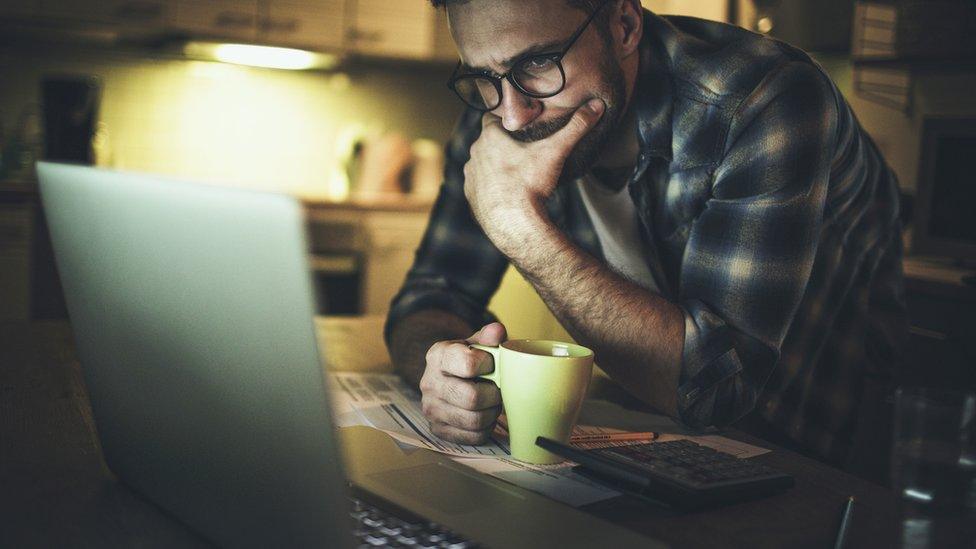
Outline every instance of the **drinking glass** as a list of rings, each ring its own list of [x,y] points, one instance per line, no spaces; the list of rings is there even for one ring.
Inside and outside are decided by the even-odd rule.
[[[901,499],[901,547],[908,548],[949,547],[976,547],[976,411],[976,392],[925,388],[901,388],[896,392],[892,462],[892,486]]]

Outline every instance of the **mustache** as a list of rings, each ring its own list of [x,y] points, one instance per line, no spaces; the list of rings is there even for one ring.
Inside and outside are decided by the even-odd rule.
[[[572,111],[555,119],[537,123],[528,127],[517,130],[509,133],[510,136],[517,141],[525,143],[537,141],[545,139],[553,135],[567,125],[575,112]]]

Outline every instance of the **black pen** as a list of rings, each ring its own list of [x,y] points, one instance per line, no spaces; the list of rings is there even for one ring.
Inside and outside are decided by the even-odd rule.
[[[855,499],[854,496],[849,496],[844,508],[837,535],[835,540],[834,549],[843,549],[847,536],[851,519],[853,507]]]

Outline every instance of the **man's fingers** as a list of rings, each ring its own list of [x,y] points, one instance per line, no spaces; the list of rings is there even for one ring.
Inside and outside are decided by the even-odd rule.
[[[496,125],[501,123],[501,118],[498,116],[489,112],[485,112],[482,117],[482,130],[492,125]]]
[[[481,410],[468,410],[460,408],[441,398],[431,395],[423,395],[421,402],[421,408],[424,415],[431,423],[439,423],[451,426],[464,431],[491,431],[501,411],[500,405]]]
[[[458,443],[473,445],[478,445],[486,443],[490,435],[490,430],[478,431],[472,431],[463,429],[438,421],[431,421],[431,431],[437,436],[446,440]]]
[[[473,431],[491,429],[501,412],[500,405],[481,410],[465,410],[453,405],[442,399],[432,395],[424,395],[421,400],[421,409],[427,420],[445,423],[466,430]]]
[[[605,109],[605,105],[603,101],[599,99],[591,99],[585,104],[576,109],[572,117],[565,127],[552,136],[552,138],[562,143],[567,153],[581,140],[584,135],[590,131],[599,121],[603,114]]]
[[[466,342],[455,342],[443,349],[436,364],[442,373],[460,378],[469,379],[493,372],[493,360],[490,354],[478,349],[470,348]],[[432,363],[428,359],[428,364]]]
[[[449,404],[465,410],[481,410],[495,407],[501,404],[501,395],[497,386],[489,381],[471,381],[449,376],[444,376],[438,396]]]
[[[490,346],[496,346],[507,340],[507,334],[504,325],[498,322],[493,322],[483,327],[477,332],[467,339],[467,343],[475,343]]]

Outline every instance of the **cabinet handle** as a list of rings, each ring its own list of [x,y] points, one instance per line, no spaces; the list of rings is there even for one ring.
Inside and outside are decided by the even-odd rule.
[[[943,341],[948,340],[949,336],[945,333],[917,326],[910,326],[908,332],[921,337]]]
[[[292,33],[297,31],[299,27],[299,22],[297,18],[279,19],[269,18],[263,18],[260,25],[262,30],[268,32],[283,32]]]
[[[213,26],[220,28],[248,28],[253,26],[253,17],[247,14],[240,12],[225,11],[219,13],[214,19]]]
[[[161,18],[163,14],[163,7],[162,3],[154,2],[144,2],[134,1],[122,4],[115,8],[114,14],[117,18],[121,19],[143,21],[147,21]]]
[[[363,42],[379,42],[383,40],[385,36],[384,31],[366,31],[359,29],[353,28],[348,30],[347,37],[352,40]]]

